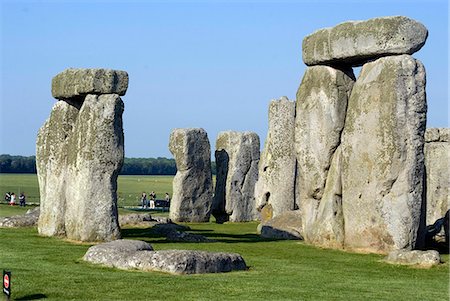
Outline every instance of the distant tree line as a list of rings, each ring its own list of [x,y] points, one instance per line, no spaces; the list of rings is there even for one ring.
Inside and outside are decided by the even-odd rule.
[[[161,157],[156,158],[125,158],[123,167],[120,174],[125,175],[175,175],[177,170],[175,160]],[[5,155],[0,155],[0,173],[36,173],[36,160],[35,156],[14,156],[3,154]],[[215,175],[215,162],[212,162],[212,170]]]

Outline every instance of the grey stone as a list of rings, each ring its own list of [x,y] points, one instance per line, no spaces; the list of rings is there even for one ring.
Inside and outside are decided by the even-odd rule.
[[[211,153],[209,140],[205,130],[197,128],[189,129],[174,129],[170,136],[169,148],[176,161],[177,171],[173,181],[173,195],[170,204],[170,217],[173,221],[190,222],[208,222],[210,218],[211,209],[213,194],[211,164]]]
[[[385,262],[393,264],[410,265],[417,265],[423,267],[430,267],[435,266],[440,264],[441,260],[440,256],[438,252],[434,250],[423,251],[417,250],[394,250],[389,253],[385,258]]]
[[[155,221],[149,213],[137,213],[135,214],[129,214],[119,215],[119,223],[120,227],[122,227],[126,225],[130,226],[142,225],[146,225],[150,222]]]
[[[118,174],[123,164],[124,156],[124,142],[122,122],[123,102],[117,94],[107,94],[103,95],[87,95],[80,110],[72,135],[69,139],[69,147],[67,151],[67,173],[66,196],[65,229],[67,238],[79,241],[107,241],[114,240],[120,237],[120,230],[118,222],[117,201],[117,180]]]
[[[326,66],[315,66],[307,68],[301,84],[297,93],[297,99],[295,129],[295,148],[298,165],[297,186],[296,198],[302,215],[304,241],[321,240],[326,237],[316,237],[330,234],[329,240],[337,239],[331,232],[331,228],[326,229],[330,224],[339,225],[334,219],[342,216],[330,214],[337,200],[333,199],[335,195],[341,195],[340,191],[331,191],[324,197],[325,190],[336,188],[340,190],[340,184],[328,180],[328,175],[332,160],[341,141],[341,135],[346,118],[347,103],[354,83],[354,76],[351,69],[341,70]],[[336,181],[340,180],[338,175],[333,175]],[[318,217],[319,206],[322,212]],[[313,229],[316,233],[312,233]]]
[[[202,235],[185,232],[176,231],[172,231],[168,233],[166,237],[168,241],[177,242],[192,242],[196,243],[211,242],[215,242],[215,240],[209,239],[206,237]]]
[[[308,242],[317,246],[339,249],[343,248],[345,234],[344,231],[344,221],[342,207],[342,184],[341,177],[342,173],[341,160],[342,160],[341,147],[338,147],[333,156],[331,163],[322,197],[318,206],[315,220],[311,225],[308,234]]]
[[[450,208],[450,143],[448,139],[449,128],[428,128],[425,133],[425,138],[426,142],[424,147],[425,157],[426,181],[426,212],[426,224],[431,225],[439,219],[443,217]]]
[[[273,216],[276,216],[285,211],[296,209],[295,198],[295,184],[296,162],[294,143],[295,117],[295,102],[289,101],[287,97],[283,97],[277,100],[272,100],[269,105],[269,128],[263,151],[259,162],[258,173],[258,180],[255,185],[255,192],[256,206],[259,208],[270,205],[273,210]]]
[[[10,228],[27,227],[33,227],[37,225],[38,220],[40,212],[40,208],[39,207],[35,207],[35,208],[28,210],[25,214],[17,215],[9,217],[4,217],[0,218],[0,227]]]
[[[240,222],[256,220],[258,216],[254,196],[255,184],[258,178],[258,165],[260,157],[260,143],[258,135],[252,132],[243,132],[227,131],[225,132],[220,132],[217,138],[215,155],[217,172],[216,179],[216,187],[212,212],[218,223],[228,220],[233,222]]]
[[[128,76],[127,72],[123,71],[108,69],[79,69],[69,68],[55,76],[52,80],[52,96],[57,99],[61,99],[72,100],[76,99],[80,101],[88,94],[117,94],[121,96],[125,95],[128,85]]]
[[[345,246],[350,249],[360,249],[372,252],[387,252],[400,249],[412,249],[423,244],[425,226],[420,223],[425,220],[422,211],[422,200],[424,169],[424,135],[426,119],[425,72],[423,65],[409,55],[402,55],[382,58],[364,65],[354,86],[349,100],[342,140],[342,202],[345,230]]]
[[[301,240],[303,239],[302,220],[302,216],[298,210],[293,211],[286,211],[280,214],[269,221],[260,225],[259,230],[261,237],[273,239],[288,239]]]
[[[157,235],[162,235],[166,236],[170,233],[174,232],[185,231],[190,230],[190,227],[173,223],[156,223],[152,228],[152,233],[156,234]]]
[[[247,267],[243,258],[238,254],[233,253],[213,252],[186,250],[175,250],[153,251],[151,246],[144,242],[122,240],[124,241],[118,241],[117,248],[114,242],[109,243],[106,247],[99,245],[89,248],[83,259],[88,262],[121,269],[137,269],[147,271],[155,271],[166,272],[176,274],[188,274],[211,273],[229,272],[235,270],[246,270]]]
[[[79,112],[77,108],[63,101],[58,101],[53,107],[49,118],[40,129],[37,137],[36,148],[36,163],[40,194],[40,215],[38,225],[39,234],[47,236],[65,236],[65,225],[66,187],[67,183],[70,179],[67,174],[67,154],[69,150],[73,151],[69,145],[69,138],[73,131],[77,118]]]
[[[428,31],[425,26],[418,22],[409,18],[402,16],[393,16],[389,17],[375,18],[363,21],[350,21],[342,23],[330,28],[321,29],[304,38],[302,45],[303,62],[308,65],[343,64],[357,66],[362,65],[366,62],[388,55],[411,54],[417,51],[424,45],[428,35]]]

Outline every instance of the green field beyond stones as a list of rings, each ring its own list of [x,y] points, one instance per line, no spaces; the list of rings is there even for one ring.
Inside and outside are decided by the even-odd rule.
[[[189,249],[232,252],[241,254],[250,268],[248,271],[219,274],[191,275],[173,275],[155,272],[123,271],[85,263],[82,258],[90,245],[69,242],[55,238],[39,237],[36,228],[10,229],[0,229],[0,269],[12,270],[12,300],[243,300],[448,300],[449,284],[449,255],[443,255],[444,264],[430,269],[418,269],[409,267],[390,265],[380,262],[383,256],[371,254],[354,254],[341,251],[320,249],[297,241],[273,241],[261,239],[256,233],[257,222],[245,223],[227,223],[220,225],[213,223],[189,223],[192,233],[203,235],[218,241],[213,243],[171,243],[150,233],[148,228],[123,228],[123,238],[144,240],[152,244],[155,250],[172,249]],[[162,195],[170,185],[171,177],[126,177],[119,177],[119,191],[132,196],[124,201],[134,202],[133,195],[140,195],[142,189],[153,191]],[[2,194],[7,180],[14,184],[10,177],[27,182],[32,175],[0,175]],[[0,205],[0,215],[5,216],[24,213],[24,208]],[[120,215],[132,212],[122,209]]]

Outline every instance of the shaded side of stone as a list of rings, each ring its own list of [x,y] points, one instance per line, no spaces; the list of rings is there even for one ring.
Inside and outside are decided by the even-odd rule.
[[[449,139],[450,133],[450,128],[428,128],[425,133],[425,138],[426,142],[424,147],[425,155],[426,183],[426,225],[431,225],[445,216],[446,212],[450,209],[450,143]]]
[[[260,232],[261,237],[273,239],[286,239],[303,240],[302,217],[298,209],[293,211],[286,211],[280,214],[267,222],[263,223],[259,226]]]
[[[211,153],[209,140],[206,132],[202,129],[197,129],[177,129],[173,130],[170,137],[169,148],[176,161],[177,167],[177,173],[174,178],[173,183],[173,196],[170,205],[170,217],[173,221],[190,222],[208,222],[210,218],[211,208],[213,196],[212,185],[211,158],[210,160]]]
[[[258,218],[256,207],[254,194],[255,184],[258,178],[258,165],[260,157],[260,143],[258,135],[252,132],[240,132],[229,131],[219,133],[216,143],[216,161],[218,168],[215,198],[213,206],[213,211],[218,217],[226,219],[222,216],[228,216],[229,220],[233,222],[241,222],[254,220]]]

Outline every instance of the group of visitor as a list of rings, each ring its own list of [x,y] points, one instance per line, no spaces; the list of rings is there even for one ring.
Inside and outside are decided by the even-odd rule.
[[[156,207],[156,193],[153,191],[152,190],[147,199],[147,195],[146,192],[143,192],[141,196],[141,201],[142,209],[147,209],[147,208],[151,209],[155,209]],[[170,201],[170,197],[168,193],[165,194],[165,200],[168,208],[168,205]]]
[[[14,192],[7,192],[5,195],[4,199],[6,203],[12,206],[16,205],[16,196]],[[22,208],[22,206],[25,207],[26,205],[26,197],[24,193],[22,192],[19,197],[19,203]]]

